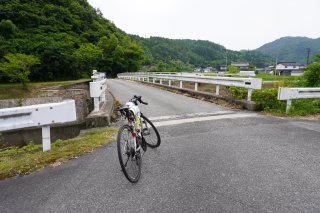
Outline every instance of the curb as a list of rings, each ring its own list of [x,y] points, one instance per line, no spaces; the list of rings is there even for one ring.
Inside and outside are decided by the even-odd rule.
[[[106,91],[106,101],[103,103],[99,112],[91,112],[86,118],[86,128],[92,128],[101,127],[110,126],[111,122],[111,118],[114,108],[114,99],[111,93],[107,90]]]

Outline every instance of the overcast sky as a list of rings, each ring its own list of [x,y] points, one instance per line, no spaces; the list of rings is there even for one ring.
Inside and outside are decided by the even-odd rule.
[[[222,45],[232,50],[255,49],[266,43],[271,42],[281,37],[288,36],[304,36],[312,38],[320,38],[320,0],[87,0],[92,6],[101,10],[105,17],[113,22],[117,27],[130,34],[135,34],[144,37],[157,36],[175,39],[191,39],[208,40]]]

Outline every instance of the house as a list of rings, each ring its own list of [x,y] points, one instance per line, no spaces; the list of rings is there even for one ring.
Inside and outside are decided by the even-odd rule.
[[[250,70],[250,66],[249,63],[245,62],[235,62],[230,64],[234,66],[241,71],[248,71]]]
[[[276,66],[276,72],[283,76],[299,76],[303,75],[305,69],[305,65],[298,64],[295,62],[278,62]]]
[[[196,68],[192,71],[197,72],[202,72],[202,68],[198,67],[200,68]]]
[[[216,69],[212,67],[208,67],[204,68],[204,72],[206,72],[204,73],[216,71]]]
[[[226,72],[227,70],[227,66],[223,65],[221,67],[220,65],[219,71]]]

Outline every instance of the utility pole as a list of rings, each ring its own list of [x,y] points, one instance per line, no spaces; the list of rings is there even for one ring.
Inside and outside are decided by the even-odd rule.
[[[275,68],[274,75],[277,75],[277,71],[276,68],[277,70],[277,65],[278,61],[277,63],[278,58],[278,54],[277,52],[276,59]]]
[[[226,50],[226,54],[225,52],[226,56],[226,72],[228,68],[227,67],[227,47]]]
[[[309,64],[309,60],[310,52],[310,48],[306,48],[307,50],[307,66]]]

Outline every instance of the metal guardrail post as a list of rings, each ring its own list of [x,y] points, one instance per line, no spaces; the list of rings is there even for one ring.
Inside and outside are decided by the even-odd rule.
[[[247,100],[250,101],[251,101],[252,91],[252,89],[250,87],[248,90],[248,95]]]
[[[292,105],[292,101],[293,100],[289,99],[287,101],[286,109],[286,113],[288,113]]]
[[[43,126],[42,129],[42,140],[43,148],[43,152],[51,150],[51,143],[50,130],[50,126]]]

